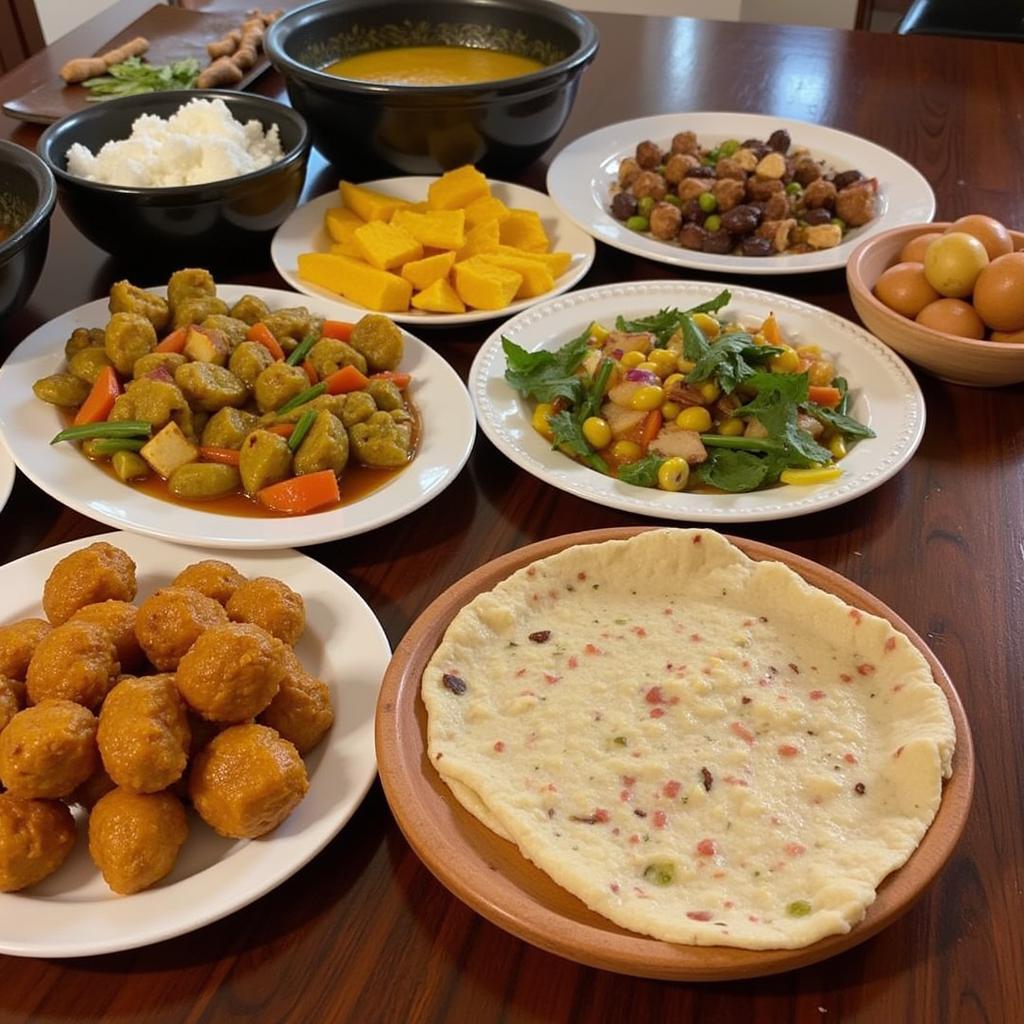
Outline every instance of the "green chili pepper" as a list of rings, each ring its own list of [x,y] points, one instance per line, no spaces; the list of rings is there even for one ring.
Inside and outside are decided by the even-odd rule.
[[[312,409],[308,409],[300,417],[287,441],[289,449],[294,453],[296,452],[309,431],[317,415],[316,410]]]
[[[287,357],[285,361],[287,365],[298,365],[304,360],[315,343],[319,340],[317,332],[309,332],[303,339],[292,351]]]
[[[91,424],[84,424],[67,428],[58,433],[49,443],[54,444],[64,441],[77,441],[96,438],[126,438],[142,436],[149,438],[152,433],[152,424],[145,421],[109,421]]]

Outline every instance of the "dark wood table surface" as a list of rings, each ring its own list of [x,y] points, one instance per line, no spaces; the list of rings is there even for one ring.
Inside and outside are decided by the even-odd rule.
[[[437,883],[407,846],[376,784],[344,831],[307,867],[257,903],[193,934],[145,949],[95,958],[55,961],[0,958],[0,1021],[573,1021],[1010,1022],[1024,1020],[1024,639],[1024,389],[976,390],[917,374],[929,408],[925,439],[911,464],[879,489],[840,508],[778,523],[738,525],[731,532],[783,547],[829,566],[875,593],[928,639],[957,685],[973,727],[978,769],[974,805],[964,839],[930,890],[904,917],[877,937],[825,963],[762,980],[698,985],[641,980],[585,968],[528,946],[477,916]],[[664,112],[737,109],[804,119],[863,135],[907,158],[929,178],[938,197],[938,220],[982,211],[1024,227],[1024,49],[1015,45],[771,26],[596,15],[603,44],[558,144],[617,120]],[[432,503],[391,527],[308,551],[353,584],[377,613],[393,645],[434,596],[469,570],[520,545],[562,533],[646,520],[580,501],[525,475],[481,437],[458,481]],[[58,209],[53,218],[49,260],[29,306],[5,330],[3,351],[46,320],[98,296],[133,270],[130,238],[117,258],[86,243]],[[20,476],[1,519],[0,558],[7,560],[104,528],[62,507]],[[841,270],[812,275],[749,281],[854,318]],[[586,285],[651,278],[697,277],[600,246]],[[423,334],[463,376],[493,324]],[[127,0],[88,26],[98,46],[143,6]],[[264,268],[229,275],[231,280],[282,287],[265,254]],[[32,147],[39,129],[0,118],[0,134]],[[334,177],[315,156],[307,196],[333,188]],[[525,183],[543,187],[543,161],[521,176]],[[282,96],[280,79],[270,73],[256,88]],[[13,95],[13,75],[0,80],[0,96]]]

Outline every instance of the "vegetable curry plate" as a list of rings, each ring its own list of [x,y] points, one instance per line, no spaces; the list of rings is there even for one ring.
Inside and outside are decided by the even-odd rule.
[[[375,489],[360,489],[347,495],[344,474],[340,483],[341,503],[305,514],[279,516],[255,506],[246,511],[244,499],[229,503],[172,500],[174,480],[162,489],[131,485],[118,478],[118,465],[90,463],[75,443],[50,444],[69,422],[65,412],[33,395],[33,384],[64,369],[63,348],[75,329],[100,327],[112,320],[105,298],[74,309],[33,332],[11,355],[0,372],[0,430],[13,459],[39,487],[69,507],[109,525],[180,542],[235,548],[275,548],[305,545],[355,535],[393,521],[431,500],[455,478],[471,451],[475,430],[472,408],[461,382],[445,361],[413,336],[403,332],[402,378],[409,374],[407,392],[419,426],[416,448],[408,465],[387,472]],[[217,298],[233,304],[248,294],[274,310],[295,306],[295,294],[282,291],[225,285],[218,287]],[[339,314],[335,304],[313,298],[304,303],[311,313],[330,321]],[[99,423],[103,429],[133,429],[133,423]],[[296,374],[295,368],[281,363],[283,370]],[[164,288],[152,288],[153,294],[164,294]],[[168,431],[160,430],[151,443]]]
[[[844,504],[882,484],[911,458],[922,437],[926,411],[921,393],[907,366],[873,336],[832,313],[768,292],[703,283],[662,281],[619,284],[585,290],[544,303],[510,320],[483,345],[471,370],[469,385],[482,429],[503,453],[539,479],[600,504],[660,518],[701,522],[741,522],[788,518]]]

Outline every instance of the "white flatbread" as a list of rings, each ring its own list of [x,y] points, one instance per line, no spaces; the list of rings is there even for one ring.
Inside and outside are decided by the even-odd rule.
[[[936,814],[956,741],[948,703],[920,652],[888,623],[809,585],[781,563],[753,561],[711,530],[655,530],[624,541],[574,547],[526,567],[467,605],[453,621],[422,678],[430,760],[464,806],[590,907],[625,928],[670,942],[760,949],[797,948],[848,930],[862,918],[883,878],[908,860]]]

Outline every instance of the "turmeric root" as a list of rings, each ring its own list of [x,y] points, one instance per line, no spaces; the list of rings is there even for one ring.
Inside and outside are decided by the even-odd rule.
[[[60,75],[67,84],[74,84],[92,77],[103,75],[109,67],[121,63],[130,57],[141,56],[149,49],[149,41],[141,36],[133,39],[123,45],[96,57],[72,59],[64,64],[60,71]]]
[[[242,71],[230,56],[220,56],[201,72],[196,82],[197,88],[233,87],[239,84],[244,76]]]

